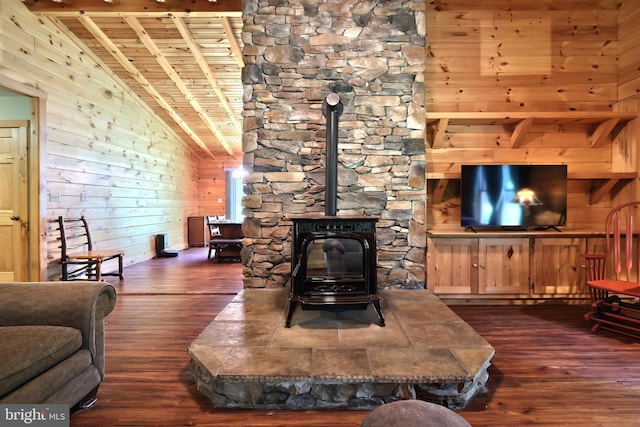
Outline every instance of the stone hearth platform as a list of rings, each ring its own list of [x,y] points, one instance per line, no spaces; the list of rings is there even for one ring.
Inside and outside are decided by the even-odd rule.
[[[288,305],[288,290],[246,289],[233,300],[191,344],[188,351],[191,357],[193,377],[198,389],[211,400],[215,407],[238,408],[271,408],[294,409],[329,408],[370,409],[393,400],[418,399],[438,403],[453,409],[462,409],[477,392],[483,389],[488,377],[487,369],[495,349],[435,296],[427,290],[385,290],[380,292],[386,327],[379,327],[374,309],[338,312],[296,309],[290,328],[284,328]]]

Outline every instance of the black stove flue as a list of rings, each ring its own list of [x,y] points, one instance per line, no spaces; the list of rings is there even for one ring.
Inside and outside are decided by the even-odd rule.
[[[330,93],[323,103],[323,114],[327,117],[326,140],[325,177],[325,216],[335,216],[337,211],[337,174],[338,126],[338,119],[343,110],[343,105],[340,101],[339,96],[335,93]]]
[[[377,256],[375,230],[376,217],[337,217],[337,179],[338,119],[343,110],[343,106],[338,95],[332,92],[323,103],[323,112],[327,118],[327,132],[325,168],[325,216],[293,218],[292,279],[292,286],[286,326],[290,327],[293,314],[299,303],[303,309],[338,311],[358,309],[365,309],[371,304],[377,313],[379,326],[384,326],[385,322],[380,305],[380,299],[377,293]]]

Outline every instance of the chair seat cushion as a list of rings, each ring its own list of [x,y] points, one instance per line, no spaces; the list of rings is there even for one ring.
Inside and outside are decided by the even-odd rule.
[[[80,331],[74,328],[59,326],[8,326],[0,328],[0,397],[6,394],[50,368],[80,349],[82,342],[82,337]]]

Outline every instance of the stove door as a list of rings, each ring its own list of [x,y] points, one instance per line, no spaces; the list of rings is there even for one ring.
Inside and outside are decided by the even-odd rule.
[[[319,280],[353,278],[364,278],[363,259],[364,261],[364,251],[362,243],[356,239],[348,238],[337,238],[329,237],[315,239],[310,242],[306,248],[307,268],[307,280]]]

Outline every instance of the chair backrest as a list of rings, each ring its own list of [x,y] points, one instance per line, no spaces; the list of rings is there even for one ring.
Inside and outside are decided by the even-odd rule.
[[[640,264],[640,252],[638,249],[638,232],[640,225],[640,200],[626,203],[620,205],[611,210],[606,219],[605,228],[606,264],[612,269],[611,272],[616,280],[639,283],[638,267]]]
[[[222,237],[222,235],[218,226],[213,223],[217,220],[217,216],[207,216],[207,224],[209,232],[209,236],[210,240],[213,239]]]
[[[93,248],[92,240],[86,219],[83,216],[79,218],[65,218],[62,216],[58,216],[58,223],[60,234],[60,240],[61,256],[62,260],[65,260],[68,254],[76,252],[87,251],[91,251]]]

